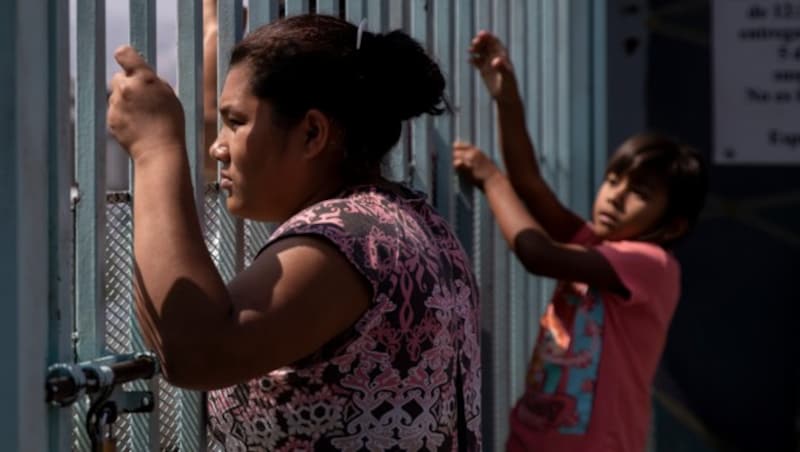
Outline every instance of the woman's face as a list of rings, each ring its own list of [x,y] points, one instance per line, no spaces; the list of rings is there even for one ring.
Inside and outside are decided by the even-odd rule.
[[[308,142],[303,131],[304,120],[293,126],[282,126],[277,122],[269,101],[260,99],[252,94],[250,82],[251,69],[247,63],[240,63],[230,68],[219,101],[220,112],[223,124],[216,141],[210,148],[211,156],[222,163],[220,174],[220,186],[227,194],[227,207],[232,214],[239,217],[263,221],[283,221],[306,206],[316,191],[315,173],[319,177],[319,159],[309,158]]]

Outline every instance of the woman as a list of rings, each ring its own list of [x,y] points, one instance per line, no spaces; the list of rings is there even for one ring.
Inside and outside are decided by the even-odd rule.
[[[438,67],[415,41],[399,30],[385,35],[358,32],[355,26],[334,17],[307,15],[283,19],[255,30],[234,48],[219,106],[224,125],[210,151],[222,164],[221,187],[228,192],[227,208],[238,217],[282,223],[250,267],[225,286],[204,245],[191,191],[180,102],[130,46],[119,49],[115,57],[124,71],[113,78],[108,117],[109,127],[131,157],[135,165],[134,234],[137,314],[147,341],[161,358],[164,376],[177,386],[210,391],[208,407],[214,439],[228,450],[332,449],[347,450],[478,450],[480,446],[480,371],[478,294],[468,259],[447,224],[418,193],[380,177],[380,162],[399,138],[402,121],[425,113],[442,114],[444,81]]]

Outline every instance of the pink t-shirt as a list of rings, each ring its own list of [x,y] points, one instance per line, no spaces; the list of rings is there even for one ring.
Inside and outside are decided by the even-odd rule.
[[[525,392],[512,411],[508,450],[546,452],[642,452],[646,446],[651,414],[651,386],[664,345],[668,328],[680,294],[680,268],[673,256],[658,245],[635,241],[600,242],[586,226],[571,242],[592,246],[606,258],[630,293],[629,298],[604,290],[597,290],[580,283],[560,281],[542,319],[539,335],[527,376]]]

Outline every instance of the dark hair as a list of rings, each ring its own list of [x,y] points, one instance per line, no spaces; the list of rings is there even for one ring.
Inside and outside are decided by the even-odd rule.
[[[632,177],[643,180],[654,180],[667,189],[667,206],[662,221],[662,225],[678,217],[688,220],[690,226],[694,225],[704,204],[707,187],[707,173],[706,166],[701,156],[695,149],[681,144],[667,136],[655,133],[645,133],[635,135],[624,142],[611,158],[607,165],[606,174],[612,173]]]
[[[301,119],[310,108],[318,109],[328,115],[344,132],[345,158],[344,167],[355,177],[379,166],[385,155],[399,140],[402,121],[427,113],[437,115],[448,109],[444,97],[445,80],[438,66],[426,53],[421,45],[402,31],[396,30],[385,34],[363,33],[360,49],[356,49],[357,27],[339,18],[323,15],[297,15],[275,21],[250,32],[232,51],[230,66],[246,61],[252,69],[252,91],[258,98],[270,100],[278,119],[290,124]]]

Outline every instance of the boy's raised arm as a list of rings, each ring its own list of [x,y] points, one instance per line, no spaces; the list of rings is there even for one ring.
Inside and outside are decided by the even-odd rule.
[[[570,240],[583,224],[583,220],[561,203],[542,177],[536,160],[534,147],[526,128],[524,109],[511,63],[506,50],[500,41],[494,35],[481,30],[471,43],[470,51],[472,55],[471,62],[479,71],[486,87],[497,104],[499,143],[509,180],[512,186],[530,212],[554,240],[564,242]]]
[[[454,167],[472,183],[485,193],[489,206],[500,229],[509,246],[528,272],[561,280],[583,282],[597,288],[607,289],[627,296],[628,292],[610,263],[596,250],[575,244],[563,243],[556,240],[545,231],[543,225],[527,210],[508,179],[482,151],[467,143],[455,143],[453,157]]]

